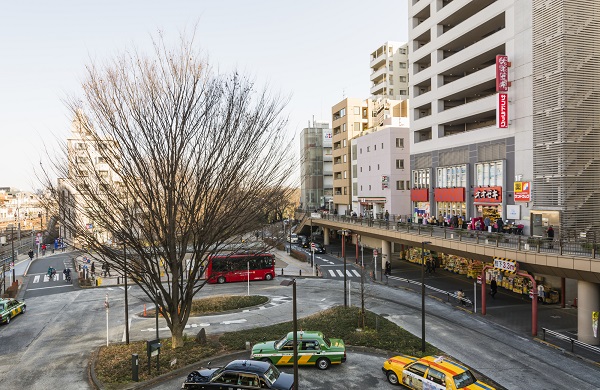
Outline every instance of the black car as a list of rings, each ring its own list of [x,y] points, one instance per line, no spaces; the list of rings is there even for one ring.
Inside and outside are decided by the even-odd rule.
[[[325,247],[320,244],[321,243],[316,243],[315,241],[314,246],[314,252],[317,254],[322,254],[326,253]]]
[[[188,375],[181,389],[227,389],[232,388],[239,389],[267,389],[292,390],[294,383],[293,375],[281,372],[269,362],[249,360],[234,360],[224,367],[218,368],[208,368],[194,371]]]

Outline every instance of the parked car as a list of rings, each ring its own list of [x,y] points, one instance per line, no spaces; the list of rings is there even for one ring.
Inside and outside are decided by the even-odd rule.
[[[235,360],[220,368],[206,368],[191,372],[187,377],[181,388],[184,389],[265,389],[288,390],[293,389],[294,381],[293,375],[281,372],[274,366],[270,363],[261,361],[245,360]]]
[[[387,377],[389,382],[396,385],[400,384],[410,389],[454,390],[461,389],[479,389],[494,390],[494,388],[484,383],[477,380],[470,370],[461,364],[441,356],[428,356],[420,358],[404,355],[399,355],[386,360],[383,365],[382,370]]]
[[[316,331],[300,331],[297,333],[298,351],[298,365],[316,365],[319,369],[324,370],[328,368],[332,364],[340,364],[346,361],[346,353],[344,343],[342,339],[330,339],[325,337],[322,332]],[[253,346],[251,355],[251,359],[260,360],[278,365],[293,365],[293,332],[289,332],[288,334],[279,340],[260,343]]]
[[[287,239],[287,241],[294,244],[298,243],[298,235],[295,233],[290,234],[292,235],[288,234]]]
[[[8,298],[10,299],[0,299],[0,324],[4,323],[8,324],[12,318],[21,313],[25,313],[26,309],[26,304],[15,299]]]

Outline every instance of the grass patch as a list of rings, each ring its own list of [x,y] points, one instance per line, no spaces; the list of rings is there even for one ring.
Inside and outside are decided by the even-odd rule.
[[[298,320],[298,330],[321,330],[328,338],[342,338],[347,346],[363,346],[416,356],[440,354],[440,350],[428,344],[424,355],[420,350],[422,340],[383,317],[367,311],[365,329],[359,329],[359,309],[355,307],[335,307]],[[244,350],[246,341],[253,343],[279,338],[293,330],[293,322],[283,323],[208,337],[207,343],[203,346],[192,337],[184,337],[184,346],[176,350],[171,350],[171,339],[162,339],[162,345],[160,359],[161,374],[177,369],[222,352]],[[140,381],[145,381],[157,375],[155,362],[156,358],[152,358],[152,370],[149,376],[147,369],[146,341],[129,343],[129,345],[117,344],[101,348],[95,367],[96,376],[104,385],[105,389],[120,389],[131,383],[131,354],[138,354],[140,361]],[[204,302],[203,311],[214,313],[219,308],[230,308],[246,301],[244,296],[226,296],[199,300]],[[171,366],[172,359],[177,359],[177,363]],[[228,300],[239,303],[224,303]],[[211,301],[215,306],[208,306]]]
[[[355,307],[335,307],[298,320],[298,330],[315,330],[322,331],[326,337],[343,339],[346,345],[370,347],[417,356],[423,356],[440,353],[442,351],[428,344],[424,355],[421,351],[421,339],[417,337],[383,317],[368,311],[366,313],[366,329],[359,329],[359,309]],[[245,342],[249,340],[252,344],[268,340],[264,335],[269,335],[271,340],[279,338],[293,330],[293,322],[288,322],[279,324],[241,331],[224,333],[218,340],[225,349],[235,350],[244,349]]]
[[[214,314],[256,306],[264,304],[268,302],[268,297],[262,296],[257,296],[225,295],[199,299],[192,302],[191,317]],[[146,317],[154,317],[156,313],[154,309],[146,310]]]

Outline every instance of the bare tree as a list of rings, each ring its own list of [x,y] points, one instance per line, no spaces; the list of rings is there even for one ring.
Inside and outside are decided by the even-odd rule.
[[[58,186],[50,180],[51,174],[44,173],[45,180],[60,208],[60,221],[74,237],[74,243],[84,246],[95,256],[118,270],[126,270],[152,301],[156,300],[171,332],[174,349],[183,345],[183,331],[188,320],[193,297],[205,284],[199,278],[207,256],[220,250],[228,240],[258,229],[277,204],[292,191],[288,181],[295,165],[286,151],[292,150],[283,135],[287,120],[281,116],[286,102],[266,89],[257,89],[252,81],[236,72],[226,75],[213,72],[194,47],[193,40],[182,38],[179,46],[171,51],[162,37],[154,41],[154,55],[146,56],[137,52],[126,53],[101,66],[94,64],[87,67],[82,98],[70,100],[67,104],[74,117],[75,137],[64,145],[64,158],[55,160],[55,167],[60,178]],[[123,253],[123,247],[127,247],[127,260]]]

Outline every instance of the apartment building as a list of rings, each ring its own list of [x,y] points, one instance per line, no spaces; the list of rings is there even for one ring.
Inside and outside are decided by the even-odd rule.
[[[311,211],[318,209],[322,209],[332,211],[333,203],[333,168],[332,145],[332,131],[328,122],[317,122],[313,120],[301,132],[300,140],[301,166],[301,207],[306,210]]]
[[[467,218],[489,216],[525,225],[525,233],[541,236],[550,225],[568,235],[600,230],[600,220],[596,216],[600,208],[600,162],[595,151],[600,147],[599,127],[600,96],[594,87],[600,76],[600,37],[597,33],[600,3],[593,0],[530,1],[510,0],[409,0],[409,34],[411,121],[411,165],[414,187],[411,197],[417,215],[462,215]]]
[[[352,209],[351,141],[355,137],[360,135],[361,131],[368,129],[370,122],[370,114],[372,107],[372,101],[353,98],[346,98],[332,107],[332,125],[333,133],[332,137],[333,149],[332,153],[333,159],[333,213],[344,214],[349,214]]]
[[[403,100],[408,98],[408,81],[409,77],[408,66],[408,44],[400,42],[388,41],[371,53],[370,58],[370,66],[371,72],[370,76],[371,86],[370,91],[372,99],[385,98],[396,100]]]
[[[101,150],[109,150],[117,147],[116,141],[91,135],[87,126],[82,123],[85,119],[79,115],[72,121],[71,134],[67,139],[67,152],[68,170],[67,177],[58,179],[59,199],[59,211],[61,219],[71,221],[68,225],[72,226],[76,225],[92,234],[101,242],[111,243],[112,235],[107,227],[100,224],[91,216],[86,214],[86,194],[92,191],[100,195],[104,186],[117,184],[120,180],[118,175],[105,160],[107,153]],[[76,232],[66,229],[61,234],[66,241],[78,245]],[[91,207],[92,214],[99,212],[97,208]]]

